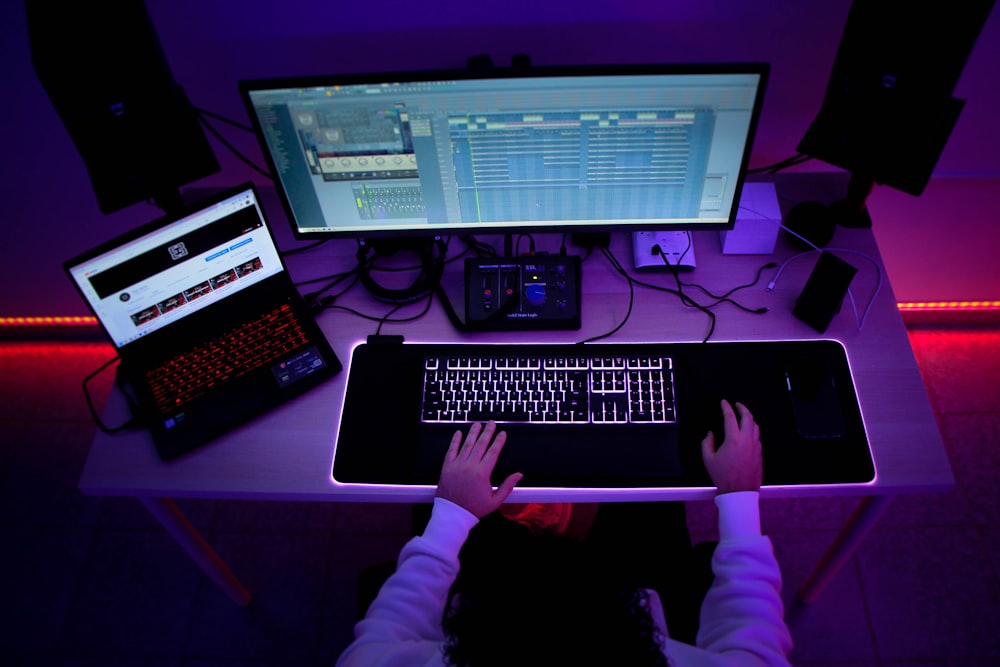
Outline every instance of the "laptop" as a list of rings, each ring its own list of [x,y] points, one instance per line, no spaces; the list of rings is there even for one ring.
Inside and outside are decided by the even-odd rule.
[[[314,387],[341,371],[342,366],[286,270],[253,185],[248,183],[203,200],[179,215],[169,215],[107,242],[64,263],[64,268],[120,356],[118,380],[132,400],[136,421],[149,430],[159,457],[167,461],[195,448]]]

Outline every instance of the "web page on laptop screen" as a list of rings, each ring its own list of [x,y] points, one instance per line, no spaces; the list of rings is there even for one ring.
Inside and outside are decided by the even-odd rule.
[[[281,261],[252,192],[243,192],[74,267],[70,272],[118,348],[162,328],[283,270]]]

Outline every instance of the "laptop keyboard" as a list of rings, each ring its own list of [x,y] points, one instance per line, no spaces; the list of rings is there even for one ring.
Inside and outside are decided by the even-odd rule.
[[[424,358],[422,412],[421,421],[428,423],[465,423],[493,420],[499,423],[582,424],[586,423],[617,424],[630,423],[643,424],[676,422],[672,359],[664,356],[606,356],[575,354],[566,356],[522,357],[494,356],[428,356]]]
[[[157,369],[146,374],[158,407],[162,413],[167,414],[218,385],[238,378],[253,370],[276,360],[283,355],[309,342],[308,337],[292,308],[286,303],[271,311],[164,363]]]

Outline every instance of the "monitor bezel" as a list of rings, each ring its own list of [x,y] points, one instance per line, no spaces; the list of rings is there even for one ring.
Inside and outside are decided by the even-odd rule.
[[[757,130],[770,71],[769,62],[619,64],[468,68],[359,72],[243,79],[238,82],[239,91],[292,232],[296,240],[316,240],[342,238],[369,239],[446,237],[452,235],[480,235],[566,233],[601,234],[616,232],[671,230],[679,231],[728,230],[733,228]],[[432,81],[516,78],[667,75],[728,75],[752,74],[760,77],[748,125],[742,159],[727,221],[671,223],[652,221],[582,224],[571,221],[554,221],[546,225],[509,223],[489,225],[466,223],[443,227],[359,230],[355,228],[306,231],[299,227],[292,205],[278,172],[250,94],[255,91],[346,85]]]

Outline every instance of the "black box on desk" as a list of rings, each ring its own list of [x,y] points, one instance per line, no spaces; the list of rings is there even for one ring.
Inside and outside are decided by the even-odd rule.
[[[465,270],[466,282],[466,326],[473,330],[546,330],[579,329],[581,325],[581,281],[580,260],[579,256],[553,255],[541,255],[530,257],[500,258],[471,258],[466,260]]]

